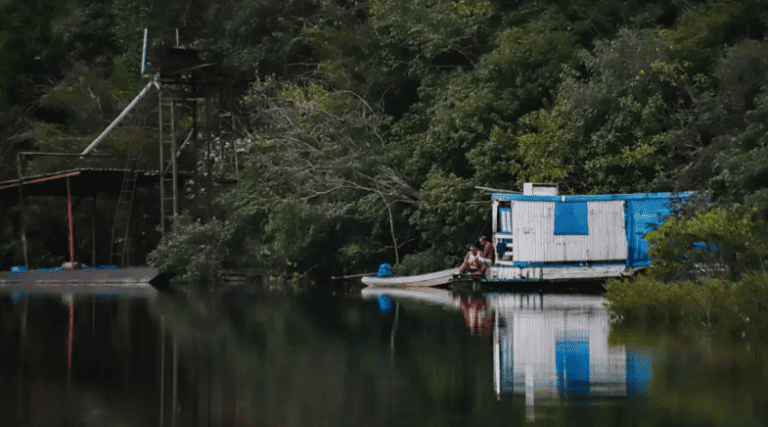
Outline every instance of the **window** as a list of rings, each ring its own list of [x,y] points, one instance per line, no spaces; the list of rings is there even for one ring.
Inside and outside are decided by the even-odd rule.
[[[588,206],[587,202],[557,202],[555,208],[554,235],[589,235],[588,220]]]
[[[499,208],[499,227],[500,233],[507,234],[512,234],[511,209],[512,208]]]

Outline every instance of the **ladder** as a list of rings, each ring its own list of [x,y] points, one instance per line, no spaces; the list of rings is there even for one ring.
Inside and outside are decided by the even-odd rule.
[[[178,211],[178,187],[177,183],[178,175],[176,160],[176,133],[175,100],[170,97],[164,97],[162,91],[158,91],[159,105],[158,111],[160,159],[159,171],[160,175],[160,194],[161,228],[163,236],[172,231]]]
[[[112,229],[112,233],[110,259],[110,263],[124,268],[128,263],[128,256],[130,244],[130,225],[132,209],[138,173],[137,166],[138,160],[141,155],[141,148],[137,148],[132,150],[129,155],[118,202]]]

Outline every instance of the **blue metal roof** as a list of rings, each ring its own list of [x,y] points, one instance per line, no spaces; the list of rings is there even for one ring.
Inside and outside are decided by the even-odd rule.
[[[674,193],[667,192],[663,193],[643,193],[621,194],[589,195],[562,195],[554,196],[526,195],[506,193],[492,193],[492,200],[509,200],[532,201],[563,202],[574,201],[601,201],[624,200],[661,199],[667,199],[675,197],[687,198],[698,195],[694,192],[686,192]]]

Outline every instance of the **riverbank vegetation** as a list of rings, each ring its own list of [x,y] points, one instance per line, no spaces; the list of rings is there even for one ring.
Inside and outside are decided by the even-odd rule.
[[[716,206],[690,214],[683,212],[669,219],[646,237],[653,245],[649,250],[654,263],[644,272],[629,280],[608,280],[605,296],[610,302],[609,307],[616,322],[625,324],[644,323],[650,324],[665,323],[683,324],[723,329],[740,336],[748,330],[760,333],[768,332],[768,240],[763,222],[757,214],[757,208],[745,209],[737,205],[728,210]]]
[[[557,181],[563,194],[696,190],[727,211],[736,203],[755,208],[755,228],[765,232],[768,204],[768,7],[763,1],[723,2],[613,1],[589,2],[478,0],[385,0],[363,1],[301,0],[240,0],[187,2],[47,0],[30,4],[12,1],[0,7],[0,121],[0,179],[15,178],[15,150],[78,152],[97,136],[142,87],[139,72],[143,29],[160,38],[178,31],[182,46],[198,49],[203,60],[227,70],[227,95],[203,110],[198,117],[235,114],[239,171],[222,173],[238,183],[230,189],[202,180],[195,199],[186,191],[180,206],[186,216],[160,244],[134,247],[133,259],[202,280],[218,269],[257,266],[266,277],[327,276],[371,271],[386,261],[400,273],[432,271],[458,265],[467,244],[490,231],[488,197],[475,186],[518,190],[525,181]],[[30,225],[31,259],[38,263],[66,254],[66,233],[46,233],[56,223],[66,230],[66,215],[41,207],[52,202],[34,198],[29,201],[39,221]],[[7,267],[19,263],[18,211],[11,202],[0,205],[4,219],[0,260]],[[134,127],[105,141],[100,153],[123,153],[139,141],[149,143],[158,130]],[[151,212],[143,213],[133,229],[140,239],[160,241]],[[723,252],[727,268],[751,263],[751,246]],[[199,146],[200,171],[225,171],[223,157],[205,158]],[[101,202],[103,235],[109,234],[110,200]],[[88,258],[87,233],[76,239],[78,258]],[[29,168],[39,172],[56,170],[56,164],[37,161]],[[199,140],[221,128],[201,125]],[[210,194],[214,208],[203,208]]]

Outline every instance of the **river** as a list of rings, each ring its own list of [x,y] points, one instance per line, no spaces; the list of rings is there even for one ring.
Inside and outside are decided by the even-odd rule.
[[[706,333],[612,327],[604,299],[600,296],[490,292],[460,295],[444,289],[398,290],[365,289],[362,295],[340,298],[312,290],[296,297],[262,292],[114,297],[51,295],[0,295],[3,325],[0,348],[0,415],[4,426],[256,426],[633,425],[764,425],[768,420],[768,352],[764,343],[742,341]]]

